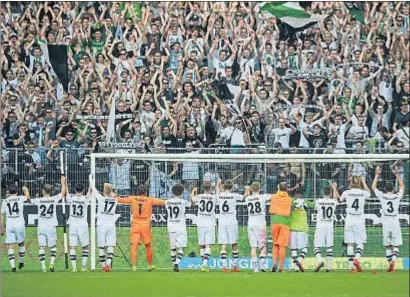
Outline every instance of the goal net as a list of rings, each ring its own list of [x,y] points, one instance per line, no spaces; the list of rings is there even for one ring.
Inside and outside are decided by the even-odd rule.
[[[162,199],[172,198],[171,189],[174,184],[181,183],[186,187],[184,198],[189,200],[189,194],[193,187],[198,187],[200,193],[204,181],[210,181],[214,186],[218,179],[234,181],[234,192],[244,193],[244,187],[255,181],[261,182],[263,193],[275,193],[280,182],[287,182],[291,196],[300,195],[305,199],[312,201],[322,197],[323,188],[336,181],[340,192],[348,188],[349,180],[354,176],[364,176],[370,188],[376,166],[382,167],[382,174],[378,187],[382,190],[388,181],[396,182],[391,168],[398,169],[406,185],[404,198],[401,202],[399,211],[404,243],[401,249],[401,259],[409,257],[409,160],[407,155],[395,155],[308,154],[202,154],[198,152],[189,152],[180,154],[132,154],[102,153],[92,154],[90,162],[91,183],[100,191],[104,182],[112,183],[117,194],[123,196],[135,194],[136,187],[147,184],[150,196]],[[382,236],[380,204],[372,192],[372,198],[366,202],[365,212],[368,242],[365,246],[363,262],[364,268],[381,269],[385,267],[385,249],[382,243]],[[153,207],[152,223],[154,261],[158,268],[172,268],[168,235],[166,226],[167,215],[164,207]],[[130,207],[126,205],[119,205],[117,209],[117,246],[115,250],[114,269],[126,269],[130,267],[129,260],[130,251],[129,234],[131,223]],[[191,269],[199,267],[201,262],[196,231],[196,207],[189,207],[187,213],[188,247],[179,267]],[[342,203],[336,208],[335,217],[334,269],[348,269],[343,236],[344,221],[346,216],[345,207]],[[239,233],[240,269],[250,268],[250,250],[246,228],[247,220],[247,209],[244,204],[239,204],[237,210]],[[308,208],[309,242],[308,258],[304,262],[307,269],[314,267],[313,248],[313,236],[316,223],[316,211]],[[99,268],[96,244],[95,215],[96,205],[92,198],[91,211],[91,269]],[[220,269],[219,246],[215,245],[212,250],[211,268]],[[138,258],[138,267],[147,267],[144,249],[141,245]],[[271,252],[270,219],[267,211],[268,256]]]

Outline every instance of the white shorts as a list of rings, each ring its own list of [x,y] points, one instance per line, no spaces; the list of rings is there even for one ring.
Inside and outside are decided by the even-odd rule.
[[[333,247],[334,243],[334,229],[333,225],[328,225],[330,226],[322,226],[316,227],[315,233],[314,236],[314,247],[320,248],[324,248],[324,247],[328,248]]]
[[[400,223],[396,224],[384,224],[382,225],[383,239],[383,245],[386,246],[401,246],[403,243],[402,234],[401,230]]]
[[[25,227],[24,225],[22,226],[6,226],[6,235],[5,244],[18,244],[24,242],[25,238]]]
[[[238,243],[238,225],[218,225],[218,243],[221,244],[234,244]]]
[[[293,249],[300,249],[307,248],[308,246],[308,235],[306,232],[292,231],[290,233],[290,248]]]
[[[170,244],[171,249],[179,248],[183,248],[187,247],[187,234],[186,229],[185,231],[175,232],[169,232],[169,236]]]
[[[201,245],[208,245],[215,244],[215,227],[199,227],[197,228],[198,236],[198,244]]]
[[[265,247],[266,247],[266,228],[265,226],[261,227],[255,226],[249,226],[248,229],[248,235],[249,243],[251,248],[257,248],[261,249]]]
[[[365,223],[363,219],[363,222],[350,222],[347,220],[345,224],[344,233],[344,243],[347,244],[363,244],[367,242],[367,237]]]
[[[74,225],[69,227],[69,243],[70,247],[76,247],[80,244],[81,248],[89,245],[89,241],[88,226]]]
[[[47,247],[52,248],[50,247],[55,247],[57,243],[57,236],[56,227],[54,226],[39,226],[37,230],[38,242],[39,247]]]
[[[115,247],[116,245],[116,229],[115,225],[98,225],[97,228],[97,240],[98,246],[99,248],[110,247]]]

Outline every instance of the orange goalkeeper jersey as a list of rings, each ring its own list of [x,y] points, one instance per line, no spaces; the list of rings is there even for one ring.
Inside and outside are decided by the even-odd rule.
[[[151,220],[152,212],[152,206],[163,206],[165,203],[165,201],[147,196],[129,196],[125,198],[117,198],[119,203],[127,204],[131,205],[132,217],[132,224],[150,224]]]

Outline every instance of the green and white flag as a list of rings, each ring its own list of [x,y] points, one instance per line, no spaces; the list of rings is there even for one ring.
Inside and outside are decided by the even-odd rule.
[[[312,23],[322,21],[329,15],[313,14],[309,13],[300,6],[298,2],[286,2],[280,1],[278,2],[264,2],[260,3],[260,10],[264,17],[267,18],[274,16],[279,19],[283,22],[294,28],[300,28]]]

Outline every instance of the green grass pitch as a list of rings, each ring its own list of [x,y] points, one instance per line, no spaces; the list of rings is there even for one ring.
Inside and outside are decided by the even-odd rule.
[[[64,263],[61,227],[58,231],[58,254],[55,273],[41,273],[39,264],[36,228],[27,228],[26,255],[26,267],[15,274],[10,273],[5,246],[2,246],[1,257],[1,296],[10,297],[108,297],[142,296],[147,297],[203,297],[241,297],[266,296],[285,297],[289,296],[334,297],[402,297],[409,296],[409,271],[398,271],[392,275],[379,269],[375,275],[369,270],[359,274],[350,274],[346,271],[323,272],[316,274],[311,272],[301,273],[288,272],[284,274],[260,273],[255,275],[249,270],[243,270],[239,273],[229,273],[225,275],[219,271],[213,271],[206,273],[190,270],[184,270],[178,274],[170,271],[171,265],[168,236],[166,228],[153,228],[154,262],[159,269],[153,272],[146,272],[145,252],[143,248],[140,249],[138,266],[139,270],[135,273],[130,272],[128,264],[117,247],[115,251],[114,272],[106,274],[100,272],[74,273],[64,271]],[[384,257],[384,250],[382,243],[381,228],[372,227],[367,229],[368,242],[365,246],[365,256]],[[128,228],[119,228],[117,232],[117,239],[126,256],[129,257]],[[342,245],[343,229],[335,227],[334,257],[340,257],[344,249]],[[199,254],[196,238],[196,228],[188,228],[189,243],[184,256],[193,251]],[[240,228],[240,255],[249,257],[249,247],[245,228]],[[404,228],[403,233],[404,244],[401,248],[401,256],[409,257],[409,230]],[[219,247],[215,246],[212,251],[214,257],[219,257]],[[309,242],[312,243],[314,231],[313,227],[309,232]],[[80,250],[77,249],[78,267],[81,267]],[[312,257],[312,249],[310,244],[309,257]],[[49,254],[47,249],[46,254],[48,264]],[[16,262],[18,257],[15,248]]]
[[[120,297],[133,297],[137,296],[154,297],[262,297],[270,296],[281,297],[297,297],[301,296],[322,297],[409,297],[409,271],[397,272],[393,274],[364,272],[360,274],[350,274],[346,272],[322,273],[291,273],[279,274],[265,273],[254,274],[250,272],[230,273],[225,275],[220,272],[203,273],[188,271],[178,273],[157,271],[149,272],[142,271],[134,273],[130,272],[116,272],[105,274],[99,272],[81,273],[73,273],[69,272],[55,273],[27,272],[23,271],[16,274],[8,273],[2,273],[2,296],[9,297]]]

